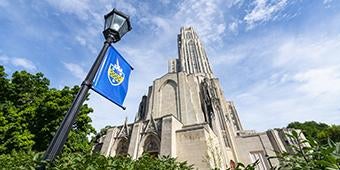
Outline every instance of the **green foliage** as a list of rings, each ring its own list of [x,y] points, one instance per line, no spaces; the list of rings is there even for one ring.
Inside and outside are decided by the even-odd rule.
[[[0,155],[0,165],[1,169],[25,170],[28,169],[34,170],[40,163],[41,162],[40,160],[42,154],[41,153],[37,154],[31,151],[25,152],[19,152],[13,151],[9,154],[4,154]]]
[[[26,153],[22,152],[18,153],[13,151],[11,154],[1,155],[0,158],[0,167],[4,169],[34,169],[43,163],[47,169],[56,170],[84,170],[82,169],[92,170],[102,169],[133,170],[189,170],[193,168],[185,162],[178,162],[175,158],[167,157],[163,156],[158,158],[148,155],[144,155],[137,160],[133,160],[129,157],[106,157],[102,155],[97,154],[73,153],[68,153],[64,152],[53,164],[49,164],[45,162],[41,162],[42,153],[38,153],[30,152]]]
[[[327,128],[323,130],[317,134],[317,138],[320,142],[325,143],[329,140],[328,139],[329,137],[332,141],[336,142],[340,142],[340,125],[332,125]]]
[[[255,160],[255,162],[251,164],[245,165],[244,164],[239,162],[238,164],[237,162],[237,165],[234,169],[230,168],[226,169],[229,170],[255,170],[257,165],[258,165],[259,161],[258,159],[256,162]]]
[[[161,170],[176,169],[187,170],[192,169],[192,165],[189,166],[186,161],[184,162],[178,162],[176,159],[169,156],[161,156],[157,159],[156,159],[152,156],[145,154],[137,160],[136,161],[133,169],[150,170]]]
[[[78,85],[72,88],[66,87],[60,90],[49,87],[49,80],[41,73],[31,74],[25,71],[17,71],[13,73],[11,78],[8,78],[3,66],[0,66],[0,154],[7,154],[16,151],[44,151],[47,147],[73,100],[79,89]],[[88,135],[95,132],[94,128],[90,124],[91,120],[88,114],[94,111],[85,104],[81,108],[80,112],[72,129],[65,147],[66,151],[81,151],[88,152],[91,148],[87,138]]]
[[[286,134],[298,145],[292,145],[293,153],[286,152],[277,157],[280,162],[280,169],[295,170],[305,169],[332,170],[340,170],[340,143],[334,143],[329,140],[327,145],[321,145],[314,140],[309,139],[303,140],[297,132],[293,131],[292,135]]]
[[[330,126],[324,123],[318,123],[314,121],[307,121],[303,123],[297,122],[293,122],[291,123],[287,126],[288,128],[301,129],[307,139],[311,140],[315,140],[322,144],[327,144],[328,142],[328,138],[335,142],[340,142],[340,125],[332,125]]]

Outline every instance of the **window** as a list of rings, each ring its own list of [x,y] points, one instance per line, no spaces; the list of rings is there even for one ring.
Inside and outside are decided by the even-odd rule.
[[[144,149],[144,153],[148,153],[153,156],[158,156],[160,151],[160,143],[158,139],[157,140],[156,136],[150,135],[145,141],[143,149]]]
[[[116,155],[127,156],[128,154],[128,144],[129,144],[127,140],[128,139],[123,138],[121,139],[120,140],[117,146]]]
[[[192,39],[192,34],[189,32],[186,33],[186,38],[188,39]]]
[[[263,151],[257,151],[255,152],[250,152],[250,156],[252,163],[253,163],[258,160],[258,165],[256,167],[257,170],[267,170],[268,168],[267,164],[267,160],[265,158]]]

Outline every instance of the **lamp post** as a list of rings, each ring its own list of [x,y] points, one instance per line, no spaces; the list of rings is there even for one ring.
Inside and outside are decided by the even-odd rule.
[[[124,34],[131,30],[131,25],[128,16],[114,9],[105,16],[104,15],[105,21],[104,29],[103,33],[106,40],[100,52],[91,68],[82,84],[80,89],[71,106],[57,131],[49,145],[46,151],[43,159],[49,161],[53,161],[57,155],[62,149],[65,143],[68,136],[70,130],[74,122],[78,112],[85,99],[88,92],[92,85],[93,80],[104,58],[105,54],[111,43],[118,42]]]

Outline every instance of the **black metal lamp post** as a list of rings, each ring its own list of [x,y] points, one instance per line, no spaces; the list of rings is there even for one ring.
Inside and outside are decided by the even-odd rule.
[[[104,16],[105,20],[104,30],[103,33],[106,40],[100,52],[82,84],[80,89],[77,95],[73,101],[71,108],[69,109],[60,126],[48,147],[47,151],[46,151],[43,159],[49,161],[53,161],[57,155],[62,149],[65,143],[68,136],[70,130],[74,122],[78,112],[85,99],[88,92],[92,85],[93,80],[102,62],[106,52],[112,42],[113,43],[118,42],[124,34],[131,30],[131,25],[128,16],[120,12],[115,9],[114,8],[111,12]]]

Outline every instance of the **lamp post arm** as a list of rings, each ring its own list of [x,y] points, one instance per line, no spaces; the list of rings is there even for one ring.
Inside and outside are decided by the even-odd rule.
[[[71,106],[57,131],[47,149],[43,158],[45,160],[49,161],[53,161],[57,155],[58,154],[59,154],[63,147],[65,143],[69,133],[70,129],[71,129],[79,110],[83,103],[90,88],[91,88],[93,80],[104,58],[106,52],[113,40],[111,37],[108,37],[104,43],[104,44],[100,52],[91,68],[82,84],[80,89]]]

